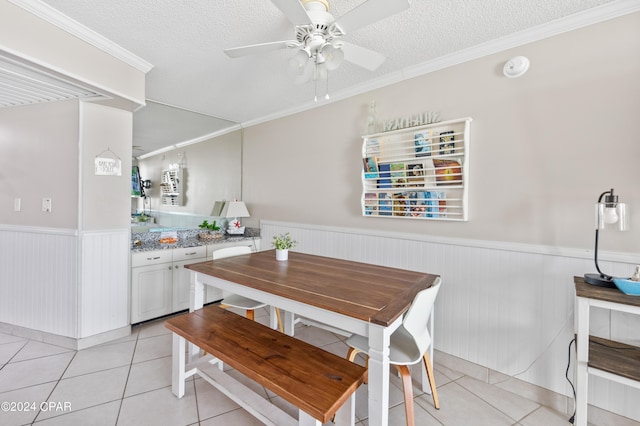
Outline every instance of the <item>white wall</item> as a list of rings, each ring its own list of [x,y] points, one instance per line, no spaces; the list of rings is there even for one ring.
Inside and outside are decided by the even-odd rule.
[[[592,250],[594,234],[594,205],[599,194],[612,187],[629,205],[634,232],[603,235],[602,246],[606,250],[640,253],[640,239],[636,231],[640,225],[640,166],[640,146],[637,142],[637,118],[640,108],[640,14],[636,13],[418,77],[363,95],[335,102],[313,110],[246,128],[244,132],[244,199],[252,205],[252,222],[267,219],[496,241],[539,244]],[[469,218],[468,223],[448,223],[361,216],[359,203],[361,192],[361,135],[364,131],[368,102],[376,99],[380,118],[391,118],[437,110],[444,120],[472,116],[470,151]],[[519,79],[506,79],[501,72],[503,64],[515,55],[526,55],[532,63],[529,72]]]

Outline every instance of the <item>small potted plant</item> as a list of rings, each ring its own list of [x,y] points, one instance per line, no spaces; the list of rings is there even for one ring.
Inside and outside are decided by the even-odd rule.
[[[207,240],[208,239],[215,239],[223,237],[223,232],[220,232],[220,227],[216,224],[216,220],[209,224],[207,220],[205,220],[198,226],[204,231],[199,234],[199,238]]]
[[[285,233],[273,237],[272,245],[276,248],[276,260],[288,260],[288,250],[294,247],[297,243],[297,241],[293,240],[290,233]]]

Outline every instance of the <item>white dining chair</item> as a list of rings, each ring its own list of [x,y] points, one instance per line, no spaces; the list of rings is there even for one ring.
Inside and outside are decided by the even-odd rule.
[[[406,420],[408,426],[414,426],[414,408],[412,383],[409,366],[416,364],[423,360],[430,386],[435,408],[439,410],[439,404],[432,363],[429,354],[429,350],[432,340],[429,330],[429,322],[441,281],[438,277],[436,281],[431,287],[419,292],[415,297],[409,309],[405,314],[401,325],[390,337],[390,352],[389,356],[390,364],[395,365],[399,372],[402,379],[404,393]],[[361,352],[366,354],[369,348],[367,338],[359,335],[352,335],[346,342],[350,347],[346,357],[352,362],[357,354]]]
[[[255,320],[255,310],[266,306],[266,303],[261,302],[235,294],[225,294],[221,302],[220,306],[224,308],[232,307],[245,310],[247,319]],[[213,253],[213,260],[240,255],[249,254],[253,251],[249,246],[234,246],[215,250]],[[283,327],[280,312],[278,308],[275,308],[279,330],[283,333]]]

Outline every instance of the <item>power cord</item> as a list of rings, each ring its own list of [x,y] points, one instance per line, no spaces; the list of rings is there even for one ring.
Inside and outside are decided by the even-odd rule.
[[[568,349],[568,363],[567,368],[565,374],[565,376],[567,380],[571,386],[573,392],[574,404],[574,411],[573,415],[569,418],[569,423],[574,424],[576,411],[576,392],[575,388],[568,375],[569,370],[571,361],[571,346],[576,342],[576,338],[574,338],[570,341]]]

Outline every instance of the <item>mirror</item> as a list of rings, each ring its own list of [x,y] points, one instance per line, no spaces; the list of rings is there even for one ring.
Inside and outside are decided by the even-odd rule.
[[[146,198],[132,198],[132,225],[136,225],[134,231],[144,230],[140,226],[154,227],[195,228],[204,220],[214,218],[213,211],[215,201],[241,199],[242,132],[236,123],[149,101],[146,107],[134,113],[133,124],[134,166],[138,166],[141,179],[151,181],[151,187],[145,190]],[[177,165],[182,169],[182,204],[178,206],[168,205],[162,202],[161,188],[163,171]],[[141,214],[151,219],[147,221],[138,221]]]

